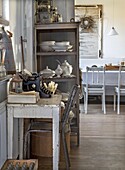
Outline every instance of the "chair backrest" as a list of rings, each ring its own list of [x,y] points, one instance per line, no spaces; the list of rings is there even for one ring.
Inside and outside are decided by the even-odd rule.
[[[123,76],[124,73],[125,75],[125,66],[121,66],[119,67],[118,78],[118,88],[121,88],[119,87],[124,86],[125,88],[125,80]]]
[[[78,99],[79,101],[79,96],[78,92],[79,90],[79,86],[77,85],[73,85],[73,86],[69,95],[68,100],[66,103],[66,104],[63,115],[62,120],[62,129],[65,129],[66,124],[68,120],[70,111],[75,101],[75,99]]]
[[[91,87],[96,86],[105,86],[105,67],[101,66],[99,67],[86,67],[86,87],[93,86]]]

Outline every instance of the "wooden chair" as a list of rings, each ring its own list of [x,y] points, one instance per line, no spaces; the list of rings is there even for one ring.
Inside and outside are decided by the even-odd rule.
[[[118,83],[114,90],[114,112],[116,109],[116,95],[117,97],[117,114],[120,114],[120,98],[121,96],[125,96],[125,81],[122,77],[122,74],[125,74],[125,66],[121,66],[119,67],[118,78]]]
[[[105,98],[105,68],[103,66],[99,67],[95,67],[95,66],[93,67],[86,67],[86,83],[84,87],[83,85],[84,100],[84,104],[85,114],[87,114],[88,110],[88,97],[89,95],[93,95],[96,96],[101,95],[102,99],[102,109],[105,115],[106,113]]]
[[[67,124],[70,111],[75,102],[76,96],[78,92],[79,86],[74,84],[72,88],[67,102],[65,108],[61,121],[60,131],[62,136],[62,141],[64,153],[66,165],[66,169],[68,170],[70,166],[70,161],[68,151],[66,140],[65,132]],[[30,136],[29,137],[30,133],[35,132],[51,132],[52,130],[50,126],[46,126],[49,128],[46,129],[44,128],[45,126],[43,126],[43,122],[37,122],[39,121],[35,122],[33,122],[35,121],[31,122],[25,135],[24,144],[24,158],[30,158],[29,149],[30,151],[30,138],[29,140]],[[28,152],[28,156],[27,154]]]

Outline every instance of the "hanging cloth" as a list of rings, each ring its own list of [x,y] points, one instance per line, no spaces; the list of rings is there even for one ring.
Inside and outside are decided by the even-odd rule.
[[[6,51],[4,60],[4,64],[7,72],[7,74],[12,74],[16,72],[15,62],[14,60],[14,56],[12,44],[12,43],[11,39],[12,35],[13,34],[8,31],[6,32],[4,29],[4,27],[2,27],[2,39],[3,47]],[[6,33],[8,32],[8,34]]]

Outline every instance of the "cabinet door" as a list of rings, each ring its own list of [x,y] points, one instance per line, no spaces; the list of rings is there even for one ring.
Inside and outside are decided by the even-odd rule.
[[[0,169],[6,160],[7,158],[7,138],[6,134],[7,136],[6,129],[7,131],[6,126],[6,102],[2,102],[1,104],[0,102]]]

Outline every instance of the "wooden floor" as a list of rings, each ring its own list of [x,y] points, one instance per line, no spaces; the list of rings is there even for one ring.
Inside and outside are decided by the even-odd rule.
[[[73,138],[72,137],[71,144],[71,150],[70,154],[71,166],[70,170],[125,170],[125,105],[122,106],[121,113],[122,114],[118,115],[113,110],[113,106],[111,105],[107,105],[107,113],[105,116],[101,110],[101,105],[89,105],[89,107],[88,114],[84,114],[83,111],[83,106],[81,103],[80,108],[81,111],[80,116],[80,145],[78,148],[75,144],[75,142]],[[52,164],[50,167],[48,163],[46,164],[49,166],[44,167],[40,166],[39,170],[48,169],[52,169]],[[42,165],[42,161],[38,163]],[[60,168],[60,170],[64,169],[66,168]]]

